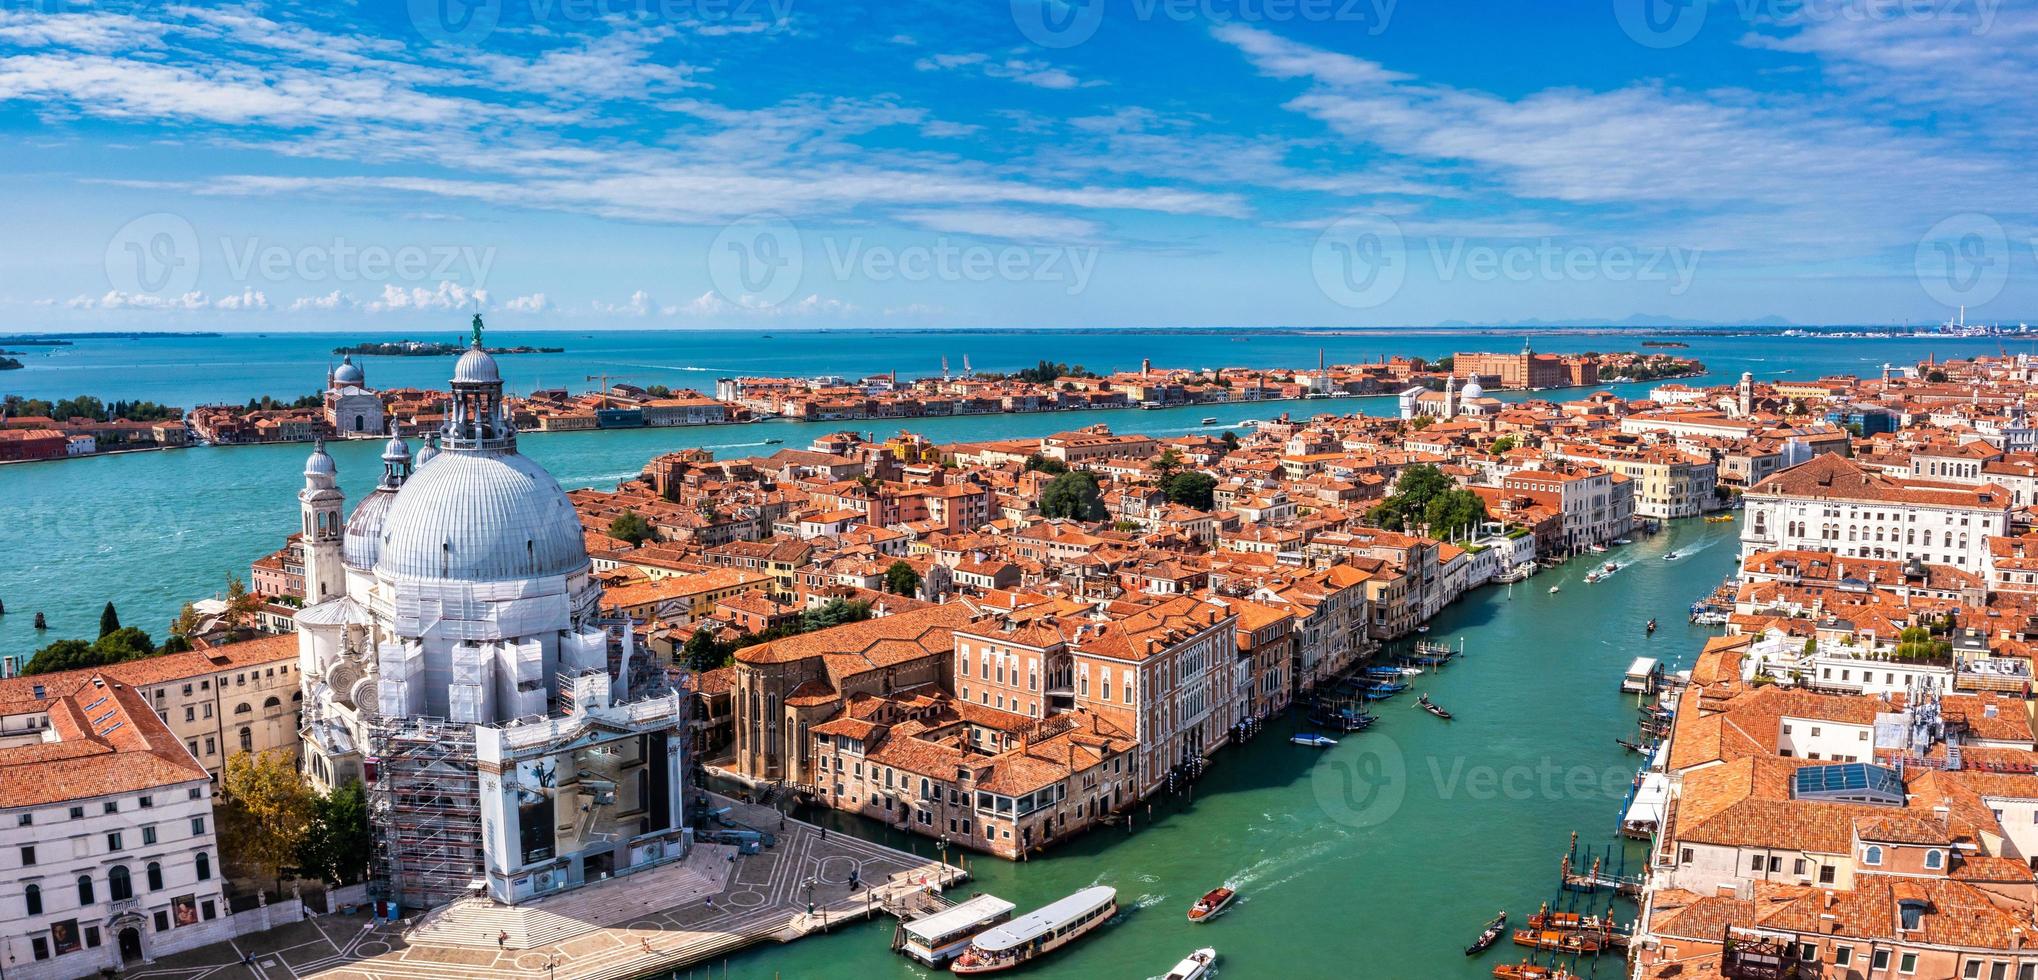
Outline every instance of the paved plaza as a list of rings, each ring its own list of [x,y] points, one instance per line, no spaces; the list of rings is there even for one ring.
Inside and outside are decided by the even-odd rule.
[[[683,862],[514,907],[465,900],[399,923],[369,923],[363,915],[328,915],[158,960],[127,974],[153,980],[452,980],[476,977],[546,977],[558,980],[621,980],[700,963],[759,941],[788,941],[846,920],[879,914],[886,903],[960,872],[924,858],[790,819],[779,832],[779,811],[720,799],[736,822],[779,834],[777,847],[740,857],[730,845],[699,844]],[[816,913],[808,916],[809,879]]]

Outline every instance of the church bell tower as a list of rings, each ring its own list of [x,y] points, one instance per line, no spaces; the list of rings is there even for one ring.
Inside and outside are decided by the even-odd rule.
[[[344,530],[344,494],[338,489],[336,465],[320,440],[304,466],[305,485],[299,495],[302,519],[302,548],[304,556],[305,605],[313,605],[345,595],[345,575],[342,546]]]

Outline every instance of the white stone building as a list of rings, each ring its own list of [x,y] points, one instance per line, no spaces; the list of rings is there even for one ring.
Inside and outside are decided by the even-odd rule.
[[[1822,551],[1845,556],[1945,564],[1979,575],[1987,568],[1990,536],[2007,534],[2013,505],[2009,494],[1992,484],[1970,486],[1893,477],[1869,472],[1843,456],[1828,454],[1764,480],[1746,492],[1742,542],[1743,560],[1763,551],[1786,550]]]
[[[370,889],[407,907],[439,904],[470,892],[476,881],[497,901],[508,902],[612,877],[680,857],[687,846],[680,731],[686,719],[678,679],[635,648],[628,624],[604,621],[578,515],[546,470],[519,454],[496,363],[481,347],[478,315],[475,343],[455,364],[449,422],[415,462],[402,439],[389,440],[380,484],[343,523],[333,461],[320,446],[307,463],[302,494],[307,605],[297,616],[304,713],[305,772],[322,787],[361,778],[368,788],[379,841]]]
[[[383,404],[378,394],[366,387],[364,371],[346,355],[339,366],[329,373],[327,389],[324,395],[324,409],[327,422],[333,433],[342,438],[375,438],[385,434],[386,427]]]
[[[212,792],[207,770],[192,757],[138,690],[94,670],[16,677],[0,683],[0,961],[9,980],[59,980],[135,968],[161,957],[231,937],[212,818]]]

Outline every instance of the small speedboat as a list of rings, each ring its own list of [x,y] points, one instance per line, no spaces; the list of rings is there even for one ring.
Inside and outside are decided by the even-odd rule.
[[[1201,424],[1205,426],[1210,426],[1218,424],[1218,417],[1206,417],[1201,420]]]
[[[1234,889],[1220,886],[1208,892],[1192,905],[1187,914],[1188,921],[1192,923],[1206,922],[1221,913],[1237,897]]]
[[[1672,551],[1664,556],[1664,560],[1669,561],[1673,561],[1682,557],[1678,551]]]
[[[1596,554],[1608,552],[1607,545],[1595,543],[1588,546],[1589,550]]]
[[[1338,744],[1337,740],[1318,734],[1303,733],[1292,736],[1290,740],[1293,744],[1316,748],[1325,748],[1332,747]]]
[[[1619,570],[1619,565],[1614,562],[1608,562],[1603,565],[1601,570],[1604,575],[1611,575]]]
[[[1419,707],[1435,716],[1448,721],[1453,717],[1452,713],[1430,700],[1427,694],[1420,695],[1416,703]]]
[[[766,445],[775,445],[782,444],[784,440],[779,438],[768,438],[762,441]]]
[[[1465,949],[1465,955],[1470,956],[1476,955],[1492,947],[1505,932],[1507,916],[1504,910],[1487,924],[1478,938]]]
[[[1548,590],[1549,594],[1557,594],[1560,590],[1560,586],[1554,585]]]
[[[1633,543],[1633,539],[1625,537],[1621,537],[1613,539],[1612,544],[1620,546],[1625,546]]]
[[[1658,624],[1656,618],[1651,618],[1647,623],[1645,627],[1645,635],[1652,635],[1657,630]]]
[[[1165,976],[1164,980],[1200,980],[1208,975],[1208,971],[1218,957],[1215,949],[1206,947],[1193,952],[1179,963]]]

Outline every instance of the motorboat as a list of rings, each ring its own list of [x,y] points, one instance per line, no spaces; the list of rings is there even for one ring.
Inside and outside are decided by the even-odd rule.
[[[1205,426],[1213,426],[1218,424],[1219,420],[1217,417],[1206,417],[1201,420],[1201,424]]]
[[[1192,905],[1187,914],[1188,921],[1192,923],[1206,922],[1224,911],[1236,896],[1236,890],[1221,886],[1208,892]]]
[[[1577,975],[1566,969],[1556,966],[1535,964],[1524,961],[1518,964],[1502,964],[1495,967],[1492,975],[1499,980],[1575,980]]]
[[[1548,590],[1549,594],[1557,594],[1560,590],[1560,586],[1554,585]]]
[[[1209,970],[1218,957],[1215,949],[1206,947],[1195,951],[1186,957],[1164,976],[1164,980],[1200,980],[1209,975]]]
[[[1465,955],[1470,956],[1476,955],[1492,947],[1505,932],[1507,916],[1504,910],[1487,924],[1478,938],[1465,949]]]
[[[967,950],[950,964],[950,971],[957,974],[976,974],[996,972],[1015,968],[1071,943],[1107,922],[1118,910],[1115,887],[1092,886],[981,933],[972,939]]]
[[[1632,538],[1624,537],[1619,537],[1612,540],[1612,544],[1619,546],[1623,546],[1630,545],[1634,543]]]
[[[1513,932],[1513,944],[1534,949],[1576,955],[1596,956],[1605,950],[1605,945],[1600,937],[1584,933],[1550,929],[1520,929]]]
[[[1316,748],[1325,748],[1332,747],[1338,744],[1337,740],[1318,734],[1303,733],[1292,736],[1290,740],[1293,744]]]
[[[785,441],[780,438],[767,438],[763,440],[763,444],[768,445],[776,445],[781,444]]]
[[[1609,550],[1607,545],[1595,543],[1588,546],[1588,550],[1596,554],[1606,553]]]
[[[1676,551],[1671,551],[1664,556],[1664,560],[1669,561],[1673,561],[1682,557],[1680,553]]]

